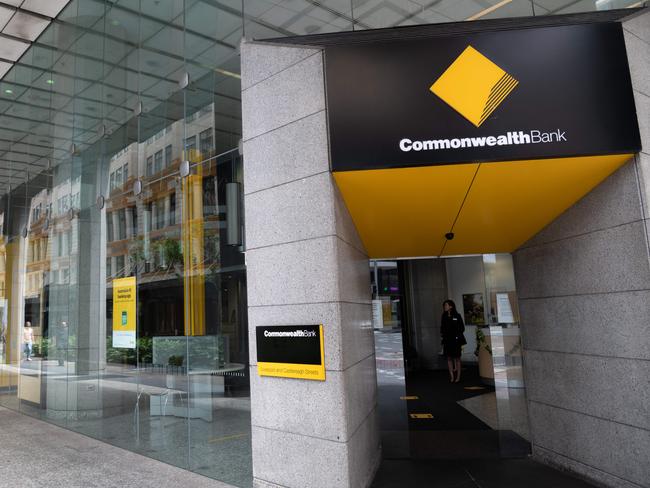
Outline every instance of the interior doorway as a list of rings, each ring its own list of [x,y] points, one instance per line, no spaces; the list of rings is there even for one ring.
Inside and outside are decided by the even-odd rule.
[[[530,451],[521,348],[520,325],[512,260],[510,254],[485,254],[468,256],[403,260],[375,260],[370,263],[371,280],[373,285],[373,324],[375,337],[380,423],[384,459],[489,459],[527,457]],[[452,383],[441,341],[441,320],[444,300],[452,300],[464,323],[467,344],[462,347],[460,383]]]

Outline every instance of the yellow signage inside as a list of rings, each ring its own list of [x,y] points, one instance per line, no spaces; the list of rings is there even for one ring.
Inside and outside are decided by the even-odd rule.
[[[113,347],[120,348],[135,348],[136,344],[136,277],[127,277],[113,280]]]

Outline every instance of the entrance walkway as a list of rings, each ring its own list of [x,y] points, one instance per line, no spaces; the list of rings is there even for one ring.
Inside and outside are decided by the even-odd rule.
[[[119,487],[158,488],[189,486],[196,488],[235,488],[228,485],[116,447],[10,410],[0,407],[0,486],[27,488],[100,488]],[[371,488],[521,488],[593,488],[589,484],[527,459],[500,459],[457,461],[444,461],[401,459],[384,459]]]
[[[526,418],[521,391],[506,398],[506,407],[498,415],[494,388],[484,385],[480,379],[477,366],[463,365],[462,382],[450,385],[447,370],[411,372],[406,376],[403,365],[401,333],[397,331],[375,332],[380,422],[383,460],[371,488],[540,488],[592,488],[592,485],[529,459],[530,445],[526,439],[528,432],[520,417]]]
[[[116,447],[10,410],[0,407],[0,487],[41,488],[112,488],[117,486],[127,488],[156,488],[190,486],[194,488],[234,488],[228,485]]]
[[[383,461],[371,488],[523,488],[594,488],[592,485],[529,459],[491,459],[489,460],[445,461],[387,460]]]

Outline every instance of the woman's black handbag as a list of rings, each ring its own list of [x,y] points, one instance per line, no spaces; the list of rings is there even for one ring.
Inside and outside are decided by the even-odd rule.
[[[466,339],[464,335],[465,334],[461,334],[460,336],[456,338],[460,345],[466,345],[467,343]]]

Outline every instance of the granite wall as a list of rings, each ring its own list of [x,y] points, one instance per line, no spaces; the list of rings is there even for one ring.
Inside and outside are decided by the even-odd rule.
[[[380,442],[378,432],[374,343],[371,315],[370,273],[367,255],[330,173],[326,120],[323,57],[321,50],[244,42],[241,48],[244,146],[246,254],[250,335],[253,471],[255,487],[318,488],[362,488],[370,484],[380,461]],[[324,324],[326,378],[325,382],[257,376],[254,327],[293,324]]]
[[[648,244],[650,185],[650,12],[627,20],[623,24],[643,145],[643,151],[521,248],[513,255],[521,310],[526,383],[534,457],[547,463],[570,470],[606,486],[631,488],[650,487],[650,275],[650,265]]]

